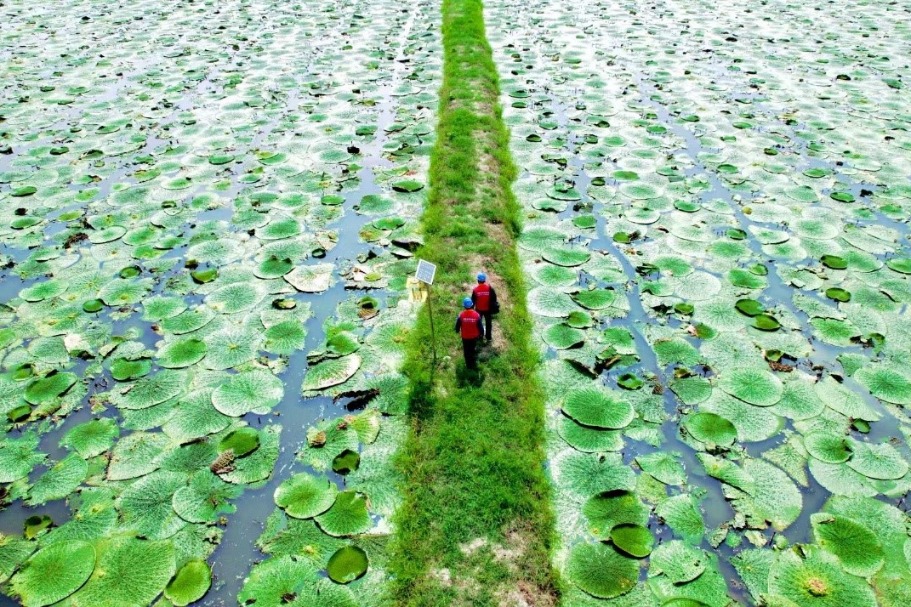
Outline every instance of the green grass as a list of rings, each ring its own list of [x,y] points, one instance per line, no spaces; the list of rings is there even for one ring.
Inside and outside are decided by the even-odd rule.
[[[522,595],[538,606],[556,603],[556,583],[550,561],[553,532],[548,483],[544,471],[543,394],[534,374],[539,358],[531,345],[531,322],[525,304],[526,290],[514,244],[522,221],[510,187],[517,174],[508,151],[509,136],[501,117],[497,74],[485,34],[480,0],[443,0],[444,81],[441,90],[437,141],[431,157],[429,201],[422,218],[425,244],[418,256],[438,264],[432,304],[440,364],[432,365],[430,314],[425,306],[410,337],[405,370],[413,386],[410,408],[413,430],[396,463],[405,477],[404,502],[396,517],[397,532],[392,549],[393,601],[396,605],[509,605]],[[482,353],[481,373],[467,372],[461,359],[461,343],[452,328],[462,298],[469,293],[477,270],[486,269],[500,297],[503,309],[495,321],[496,349]]]

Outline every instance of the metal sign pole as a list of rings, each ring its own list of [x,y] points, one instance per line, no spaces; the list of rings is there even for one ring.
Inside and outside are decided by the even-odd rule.
[[[434,321],[431,300],[431,287],[434,280],[436,269],[436,265],[419,258],[416,273],[416,279],[421,282],[427,285],[427,302],[428,312],[430,316],[430,322],[432,345],[432,356],[433,364],[432,368],[435,370],[437,363],[437,356]]]

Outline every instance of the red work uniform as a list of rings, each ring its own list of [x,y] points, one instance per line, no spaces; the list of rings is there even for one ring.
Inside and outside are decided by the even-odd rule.
[[[454,329],[461,334],[463,345],[463,352],[466,364],[469,369],[476,369],[477,357],[477,352],[476,348],[478,340],[484,336],[484,328],[481,322],[481,317],[479,313],[472,309],[466,309],[458,315]]]
[[[473,290],[471,298],[475,305],[475,308],[480,315],[485,325],[485,334],[487,341],[492,341],[492,317],[498,310],[498,306],[496,292],[488,283],[484,282],[478,284]]]

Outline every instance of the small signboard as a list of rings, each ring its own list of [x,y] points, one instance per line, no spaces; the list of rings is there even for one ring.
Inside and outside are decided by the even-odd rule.
[[[436,269],[436,265],[433,264],[424,260],[419,260],[416,272],[416,279],[431,286],[434,280]]]

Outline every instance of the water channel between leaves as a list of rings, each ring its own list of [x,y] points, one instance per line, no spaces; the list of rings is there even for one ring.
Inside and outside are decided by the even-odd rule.
[[[383,0],[296,5],[269,1],[221,3],[139,2],[116,8],[82,0],[51,7],[5,7],[2,59],[6,88],[0,101],[2,139],[0,161],[0,301],[2,305],[0,403],[8,429],[0,444],[4,509],[0,513],[0,575],[6,600],[31,604],[101,605],[376,604],[382,588],[389,518],[398,500],[391,458],[404,435],[408,385],[398,373],[404,340],[415,310],[406,279],[412,274],[440,74],[439,3],[428,1],[402,6]]]

